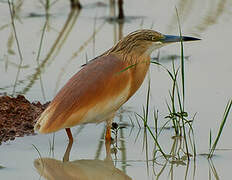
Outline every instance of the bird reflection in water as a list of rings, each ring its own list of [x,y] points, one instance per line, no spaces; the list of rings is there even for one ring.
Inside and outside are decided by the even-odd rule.
[[[106,148],[106,157],[104,160],[100,160],[96,159],[95,160],[89,159],[83,159],[71,161],[69,161],[69,153],[72,147],[72,143],[69,143],[62,161],[51,158],[41,158],[37,159],[34,161],[34,165],[37,170],[39,174],[47,180],[103,180],[133,180],[123,172],[115,167],[111,156],[110,147],[110,142],[106,142],[105,146]]]

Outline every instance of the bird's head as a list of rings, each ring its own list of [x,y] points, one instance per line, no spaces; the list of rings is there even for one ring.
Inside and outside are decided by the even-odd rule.
[[[191,41],[200,40],[200,39],[192,37],[182,36],[165,35],[155,31],[147,29],[141,29],[143,30],[138,30],[131,33],[126,36],[117,43],[111,50],[113,52],[127,54],[131,54],[129,53],[141,55],[146,55],[150,56],[151,53],[156,49],[160,48],[169,44],[177,42],[184,41]]]

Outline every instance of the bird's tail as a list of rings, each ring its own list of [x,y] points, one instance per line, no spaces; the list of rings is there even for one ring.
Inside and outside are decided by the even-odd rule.
[[[37,121],[35,125],[34,126],[34,131],[38,131],[38,132],[43,134],[44,133],[51,133],[48,130],[48,123],[50,118],[52,114],[52,112],[50,110],[50,106],[48,106],[45,110],[37,119]]]

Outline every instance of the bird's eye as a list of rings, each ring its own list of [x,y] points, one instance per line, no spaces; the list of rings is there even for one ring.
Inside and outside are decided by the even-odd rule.
[[[156,40],[155,36],[150,36],[150,41],[155,41]]]

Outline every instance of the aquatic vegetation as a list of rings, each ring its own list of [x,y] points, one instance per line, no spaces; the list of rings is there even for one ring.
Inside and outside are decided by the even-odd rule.
[[[210,144],[209,142],[210,146],[210,150],[208,156],[208,158],[211,158],[213,155],[219,140],[223,131],[223,129],[228,118],[229,113],[231,109],[232,104],[232,100],[229,100],[229,101],[226,106],[225,109],[221,123],[216,137],[214,142],[212,146],[211,147],[212,141],[212,135],[210,130],[210,142],[209,140]]]

